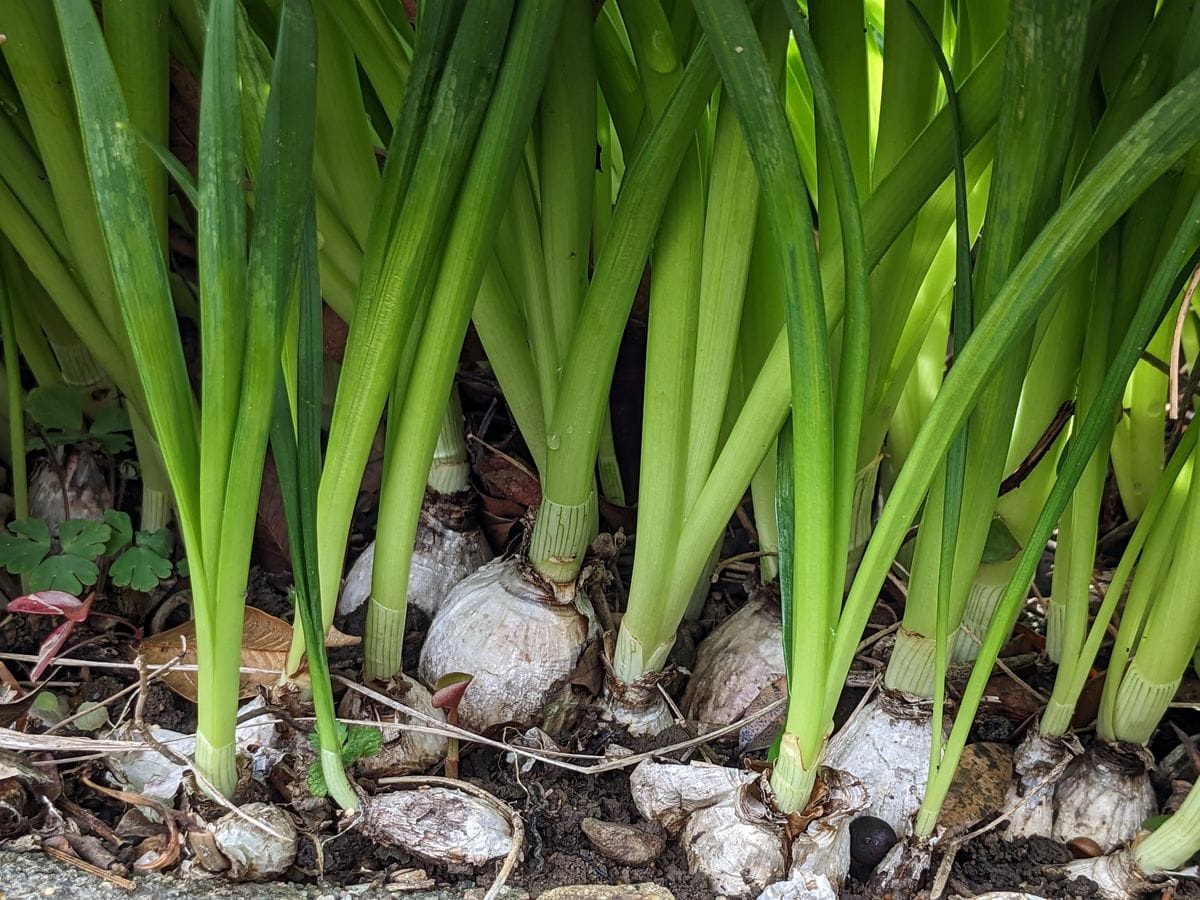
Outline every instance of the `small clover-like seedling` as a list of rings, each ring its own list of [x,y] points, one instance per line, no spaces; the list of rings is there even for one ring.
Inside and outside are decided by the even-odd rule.
[[[57,446],[87,442],[96,443],[110,454],[122,453],[132,446],[129,434],[131,428],[128,412],[122,407],[113,405],[100,408],[94,415],[90,424],[86,422],[81,393],[78,389],[62,384],[38,386],[28,393],[25,410],[41,430],[41,435],[50,445]]]
[[[115,585],[145,592],[153,589],[172,574],[172,536],[166,529],[134,532],[128,514],[115,510],[107,510],[102,521],[83,519],[65,521],[59,528],[57,552],[46,523],[39,519],[18,520],[10,524],[7,531],[0,532],[0,565],[13,574],[27,577],[29,588],[34,591],[53,590],[76,594],[98,582],[102,562],[109,561],[109,575]],[[180,565],[179,574],[186,575],[186,569]]]
[[[29,573],[29,585],[34,590],[58,590],[78,594],[86,586],[94,585],[100,576],[96,561],[104,551],[112,530],[106,523],[83,519],[66,521],[60,526],[59,533],[60,553],[48,556]]]
[[[28,575],[43,561],[51,549],[51,538],[48,526],[42,519],[28,518],[15,521],[9,524],[4,532],[0,533],[0,565],[15,575]]]
[[[111,564],[109,574],[114,584],[144,592],[152,590],[172,573],[170,533],[164,528],[154,532],[138,531],[134,537],[132,546],[124,550]]]
[[[341,738],[341,748],[340,753],[343,766],[347,767],[359,760],[377,755],[382,748],[383,738],[380,730],[365,726],[354,726],[348,729],[339,722],[338,727]],[[323,797],[328,795],[328,788],[319,758],[309,765],[306,775],[307,786],[314,797]],[[308,735],[310,743],[319,750],[320,746],[318,734],[314,732]]]

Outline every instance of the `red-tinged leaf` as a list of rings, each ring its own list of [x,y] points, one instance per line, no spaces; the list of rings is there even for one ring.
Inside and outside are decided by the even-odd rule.
[[[431,705],[436,709],[456,709],[474,676],[464,673],[449,673],[437,681],[437,690],[432,694]]]
[[[77,623],[72,620],[68,619],[52,631],[46,638],[39,649],[39,658],[37,664],[30,674],[33,681],[38,681],[57,655],[73,631]]]
[[[85,621],[89,613],[94,593],[82,600],[74,595],[64,591],[52,590],[44,590],[13,599],[8,605],[8,611],[37,615],[62,615],[75,622]]]

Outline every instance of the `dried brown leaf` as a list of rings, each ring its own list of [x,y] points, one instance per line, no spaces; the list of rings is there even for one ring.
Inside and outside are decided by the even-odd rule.
[[[285,621],[248,605],[245,610],[241,659],[241,668],[265,671],[242,672],[239,688],[239,699],[247,699],[255,695],[258,686],[277,682],[284,668],[292,637],[291,625]],[[196,665],[196,642],[195,621],[190,621],[180,626],[152,636],[142,642],[140,652],[149,665],[163,665],[176,659],[183,648],[183,654],[179,661],[183,665]],[[163,680],[172,690],[192,702],[196,700],[196,672],[173,670],[163,675]]]

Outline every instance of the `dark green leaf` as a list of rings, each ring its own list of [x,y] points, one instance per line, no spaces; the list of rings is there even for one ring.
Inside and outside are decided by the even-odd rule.
[[[26,401],[26,411],[42,428],[62,431],[81,432],[84,426],[82,398],[77,388],[61,384],[50,384],[35,388],[29,392]]]
[[[176,566],[176,571],[179,576],[185,578],[189,576],[190,572],[188,561],[186,555],[177,561]]]
[[[132,523],[128,514],[118,510],[105,510],[104,521],[111,529],[111,534],[105,546],[103,555],[112,557],[131,542],[133,535]]]
[[[1000,517],[994,517],[988,531],[982,562],[987,563],[998,563],[1013,559],[1019,554],[1022,548],[1020,544]]]
[[[81,593],[84,587],[94,585],[99,577],[98,568],[92,560],[69,554],[47,557],[29,575],[29,585],[31,590],[37,591],[53,589],[75,594]]]
[[[128,549],[115,560],[110,568],[109,573],[114,584],[145,592],[152,590],[172,574],[172,566],[169,560],[145,547],[136,546]]]
[[[778,437],[776,487],[776,510],[778,537],[778,558],[785,671],[790,675],[792,635],[792,618],[794,614],[792,603],[794,569],[795,515],[794,466],[792,448],[792,424],[790,416],[785,422]]]
[[[63,555],[73,555],[88,560],[95,560],[103,553],[112,533],[111,527],[103,522],[87,519],[72,519],[61,524],[59,531],[59,539]]]
[[[26,519],[15,521],[9,525],[9,531],[0,533],[0,565],[13,574],[27,575],[44,559],[51,546],[49,530],[45,522],[40,519]]]
[[[114,454],[127,451],[132,445],[130,434],[131,426],[127,410],[119,406],[108,406],[99,410],[94,418],[87,437],[101,444],[107,452]]]
[[[324,797],[328,795],[328,790],[322,768],[321,763],[318,759],[308,766],[306,779],[308,788],[311,794],[315,797]]]
[[[173,542],[171,534],[167,529],[163,528],[152,532],[138,531],[135,538],[135,544],[152,552],[165,559],[169,559],[173,550]]]
[[[91,435],[105,435],[120,432],[127,432],[131,430],[130,418],[127,410],[119,406],[107,406],[100,409],[94,416],[90,430]]]
[[[139,138],[154,154],[172,179],[177,184],[194,207],[199,207],[197,187],[190,173],[180,160],[168,149],[141,128],[134,128],[135,132]]]

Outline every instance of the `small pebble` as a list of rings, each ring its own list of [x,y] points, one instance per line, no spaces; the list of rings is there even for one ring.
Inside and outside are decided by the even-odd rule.
[[[1103,850],[1093,839],[1081,836],[1068,841],[1066,845],[1073,857],[1077,859],[1090,858],[1096,858],[1103,855]]]
[[[629,865],[639,866],[649,864],[659,857],[666,846],[662,837],[631,826],[605,822],[588,816],[581,823],[582,830],[591,844],[600,852],[611,859]]]
[[[864,815],[853,820],[850,825],[850,854],[854,862],[872,869],[880,863],[897,840],[897,836],[891,826],[876,816]]]

